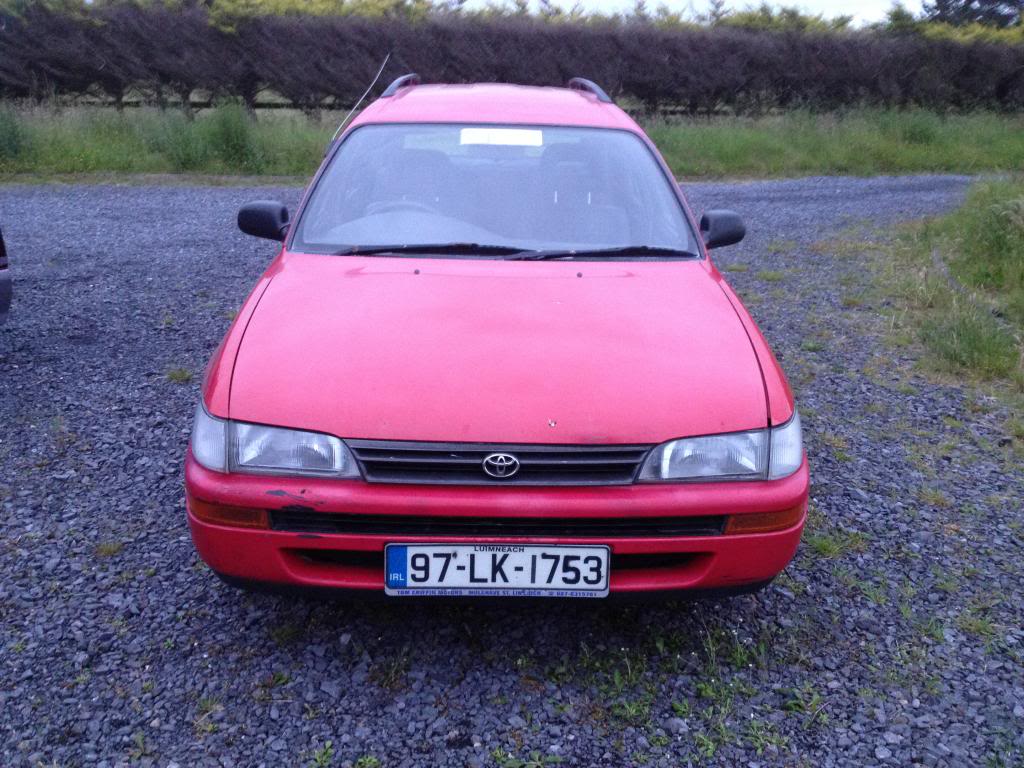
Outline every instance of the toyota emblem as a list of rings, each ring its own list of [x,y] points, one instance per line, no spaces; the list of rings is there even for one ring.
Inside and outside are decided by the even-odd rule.
[[[515,456],[503,453],[495,453],[487,456],[483,459],[482,466],[485,473],[490,476],[497,479],[508,479],[517,474],[520,468],[520,462]]]

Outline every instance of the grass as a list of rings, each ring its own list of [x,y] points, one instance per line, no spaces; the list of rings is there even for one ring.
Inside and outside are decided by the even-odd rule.
[[[299,625],[289,622],[288,622],[269,628],[268,633],[271,639],[280,647],[286,646],[296,641],[302,634],[303,630]]]
[[[104,558],[114,557],[122,552],[124,545],[122,542],[116,541],[107,541],[96,544],[95,551],[96,556]]]
[[[1024,117],[981,112],[959,115],[945,115],[919,110],[858,109],[839,113],[819,114],[797,111],[755,118],[723,117],[649,121],[645,126],[677,177],[760,177],[829,174],[873,175],[890,173],[995,171],[1016,169],[1024,152]],[[326,145],[344,114],[326,110],[316,120],[288,110],[264,111],[255,120],[239,105],[227,104],[202,112],[192,122],[178,111],[141,108],[122,111],[95,107],[26,106],[19,104],[0,104],[0,174],[31,174],[48,176],[113,173],[309,176],[320,162]],[[782,240],[771,247],[782,252],[792,245]]]
[[[186,384],[192,381],[193,376],[191,372],[186,369],[180,368],[174,368],[167,372],[167,379],[173,383]]]
[[[714,118],[681,122],[659,121],[646,127],[675,173],[681,177],[754,176],[759,177],[834,174],[864,175],[927,172],[973,172],[1017,169],[1024,154],[1024,117],[979,113],[960,115],[943,115],[921,110],[859,110],[821,115],[798,111],[758,118]]]
[[[803,539],[804,543],[816,556],[827,559],[834,559],[850,553],[865,551],[867,545],[867,540],[864,534],[856,531],[848,531],[836,528],[831,530],[805,532]]]
[[[135,109],[120,113],[109,109],[80,107],[59,109],[52,107],[18,108],[0,106],[0,173],[67,174],[92,173],[186,173],[307,176],[316,168],[334,128],[334,117],[315,122],[295,113],[263,115],[255,121],[239,106],[229,104],[207,111],[191,122],[178,112],[153,109]]]
[[[327,740],[324,745],[314,750],[310,764],[311,768],[328,768],[334,760],[334,749],[332,740]]]
[[[1018,178],[975,185],[960,208],[948,215],[928,222],[906,235],[893,251],[885,279],[898,300],[899,310],[893,322],[909,319],[927,353],[927,361],[938,370],[960,375],[966,374],[983,381],[999,380],[1012,382],[1018,391],[1024,391],[1024,369],[1021,340],[1024,335],[1024,180]]]
[[[217,713],[223,710],[223,706],[215,699],[210,697],[204,697],[199,699],[196,709],[196,715],[193,722],[194,729],[199,734],[209,734],[218,730],[216,723],[212,722],[210,718]]]
[[[524,758],[518,758],[513,754],[498,746],[491,753],[491,757],[495,765],[499,768],[542,768],[549,766],[556,765],[562,761],[558,755],[542,755],[538,750],[533,750]]]
[[[957,617],[957,624],[962,630],[985,640],[990,640],[996,636],[998,629],[996,625],[992,620],[982,613],[973,609],[969,609]]]

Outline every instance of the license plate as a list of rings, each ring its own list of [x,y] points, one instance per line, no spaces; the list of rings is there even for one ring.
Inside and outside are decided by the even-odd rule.
[[[608,596],[610,551],[608,546],[494,544],[387,544],[386,549],[385,593],[394,596],[464,596],[481,595],[505,597],[528,596],[598,598]]]

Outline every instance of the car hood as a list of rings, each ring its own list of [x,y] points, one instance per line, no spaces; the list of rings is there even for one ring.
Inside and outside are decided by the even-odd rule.
[[[760,428],[767,425],[767,406],[761,372],[747,333],[706,262],[544,262],[327,256],[285,253],[272,269],[272,278],[245,330],[232,375],[228,415],[234,419],[321,431],[349,438],[465,442],[574,444],[655,443],[675,437]]]

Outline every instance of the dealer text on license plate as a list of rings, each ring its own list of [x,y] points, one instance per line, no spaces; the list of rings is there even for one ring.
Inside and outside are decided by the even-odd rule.
[[[464,596],[468,595],[578,597],[604,597],[608,595],[610,555],[608,546],[561,545],[490,544],[387,544],[386,549],[385,591],[390,596]]]

